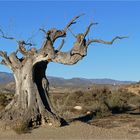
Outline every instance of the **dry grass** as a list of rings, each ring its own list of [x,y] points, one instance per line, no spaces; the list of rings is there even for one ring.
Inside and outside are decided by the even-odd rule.
[[[74,118],[79,116],[86,115],[86,114],[89,110],[90,112],[96,114],[92,117],[96,117],[100,118],[114,114],[125,113],[131,110],[133,106],[138,107],[140,104],[140,97],[128,91],[128,90],[116,87],[99,85],[97,86],[94,85],[90,90],[86,91],[79,91],[63,93],[51,94],[50,95],[54,106],[61,115],[63,117],[66,119],[70,118]],[[75,110],[74,107],[76,106],[81,106],[82,108],[82,110]]]
[[[30,131],[30,130],[28,126],[28,122],[24,122],[23,120],[19,120],[17,121],[13,124],[12,129],[18,134],[29,133]]]
[[[135,94],[131,93],[130,91],[125,88],[120,88],[119,86],[103,85],[93,85],[92,87],[88,88],[84,91],[83,88],[76,90],[72,88],[68,90],[63,90],[55,92],[50,93],[51,102],[52,102],[55,109],[56,109],[60,116],[67,120],[71,120],[71,119],[80,117],[88,115],[90,116],[90,119],[95,118],[101,118],[112,115],[112,114],[129,113],[129,111],[134,112],[133,109],[136,108],[140,107],[140,97]],[[0,109],[2,109],[9,103],[12,98],[13,94],[0,94]],[[76,110],[74,107],[77,106],[81,106],[82,110]],[[135,113],[139,114],[140,112],[138,109]]]
[[[8,94],[4,93],[0,93],[0,110],[1,110],[12,100],[13,94],[9,94],[8,92]]]

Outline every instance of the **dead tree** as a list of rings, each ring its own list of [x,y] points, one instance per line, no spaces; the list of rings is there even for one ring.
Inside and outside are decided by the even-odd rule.
[[[54,49],[54,43],[58,38],[62,38],[66,37],[67,32],[70,31],[70,26],[76,23],[76,21],[81,15],[75,17],[68,23],[64,29],[60,30],[54,28],[47,31],[44,29],[40,29],[45,35],[45,39],[40,49],[33,48],[32,44],[26,42],[22,40],[18,41],[15,38],[6,36],[2,30],[0,30],[0,37],[5,39],[14,40],[16,41],[18,46],[17,50],[9,55],[4,51],[0,51],[0,55],[2,59],[1,64],[5,65],[10,68],[13,73],[15,80],[16,85],[15,92],[16,90],[13,100],[5,108],[1,113],[0,116],[1,119],[9,123],[9,121],[16,123],[22,121],[27,122],[31,126],[35,126],[43,124],[47,124],[50,123],[55,126],[60,126],[62,118],[56,113],[54,109],[48,96],[48,92],[49,86],[45,73],[47,66],[50,62],[54,62],[59,63],[66,65],[72,65],[76,63],[87,55],[88,46],[92,43],[112,44],[116,39],[122,39],[125,37],[116,37],[110,42],[105,41],[97,39],[86,40],[86,37],[89,32],[91,28],[95,23],[91,23],[88,27],[85,33],[80,33],[77,35],[73,34],[76,40],[71,50],[67,52],[62,52],[61,49],[64,44],[64,39],[62,39],[62,42],[58,48],[59,49]],[[22,54],[22,58],[18,58],[17,53]],[[27,49],[27,45],[31,46],[30,49]]]

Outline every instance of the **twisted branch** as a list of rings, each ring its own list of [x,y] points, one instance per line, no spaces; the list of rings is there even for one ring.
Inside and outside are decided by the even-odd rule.
[[[129,38],[126,36],[123,37],[117,36],[110,41],[106,41],[99,39],[88,40],[87,45],[88,46],[92,43],[96,43],[109,44],[109,45],[113,44],[115,40],[120,39]]]
[[[76,38],[76,36],[70,29],[69,27],[68,29],[72,35]]]
[[[99,23],[90,23],[88,27],[87,28],[86,32],[84,34],[84,39],[86,37],[90,30],[93,25],[97,25]]]
[[[66,33],[68,29],[71,25],[75,24],[77,19],[84,15],[85,14],[81,14],[79,15],[74,17],[67,25],[64,29],[64,30]]]
[[[56,39],[57,39],[61,37],[65,37],[66,35],[67,30],[71,30],[69,28],[71,25],[77,23],[74,21],[83,15],[85,14],[81,14],[77,16],[72,19],[66,26],[63,30],[58,30],[54,28],[47,31],[45,29],[41,28],[40,27],[40,32],[41,30],[44,34],[45,32],[46,38],[46,39],[43,44],[42,46],[42,50],[45,51],[45,49],[47,49],[48,42],[50,44],[51,42],[52,46]],[[63,40],[62,43],[58,49],[57,48],[57,53],[59,49],[60,51],[63,46],[64,42]],[[74,34],[73,35],[76,37]]]
[[[38,29],[43,32],[45,34],[48,32],[43,28]]]
[[[2,59],[0,63],[2,65],[6,65],[7,67],[7,65],[4,59]]]
[[[1,33],[0,37],[5,38],[3,39],[15,40],[17,40],[13,37],[10,37],[6,36],[2,30],[3,29],[0,29],[0,33]]]
[[[80,43],[79,45],[81,46],[83,42],[84,41],[86,36],[87,36],[90,31],[90,30],[93,25],[97,25],[99,23],[90,23],[88,27],[87,28],[86,32],[84,33],[83,38]]]
[[[65,42],[63,38],[60,45],[56,50],[57,52],[61,50]]]
[[[18,52],[18,50],[21,54],[26,55],[27,55],[28,52],[25,48],[25,46],[34,46],[34,44],[33,44],[29,42],[30,43],[23,41],[25,40],[18,40],[13,37],[6,36],[4,32],[3,33],[2,29],[0,29],[0,33],[1,33],[0,37],[4,38],[5,39],[12,40],[16,41],[16,42],[18,45],[18,47],[16,51],[15,52],[16,55]],[[2,54],[2,53],[1,52],[1,54]],[[3,62],[2,61],[2,63],[3,63]]]
[[[8,66],[12,69],[13,68],[11,63],[7,55],[7,52],[1,51],[0,52],[0,56],[3,58],[1,62],[0,63],[1,64]]]
[[[18,48],[16,52],[17,53],[18,51],[25,56],[25,58],[32,55],[34,60],[34,63],[40,62],[41,60],[44,61],[44,60],[49,62],[51,61],[59,63],[68,64],[68,65],[71,64],[71,65],[76,63],[80,60],[85,56],[87,55],[87,49],[90,44],[95,42],[96,43],[109,44],[113,44],[114,41],[118,39],[128,38],[126,37],[122,37],[118,36],[114,38],[110,41],[105,41],[100,39],[86,40],[86,37],[90,31],[90,30],[93,25],[97,25],[99,23],[90,23],[85,32],[84,33],[80,33],[76,35],[70,30],[70,27],[74,24],[75,24],[77,19],[84,15],[85,14],[81,14],[79,15],[74,17],[64,28],[65,29],[59,30],[54,28],[50,29],[47,32],[45,29],[41,28],[39,30],[43,32],[45,35],[45,40],[40,50],[38,51],[37,52],[35,48],[31,48],[30,50],[25,48],[25,46],[33,46],[33,44],[20,40],[22,41],[16,41],[18,44]],[[60,45],[57,49],[54,49],[54,44],[55,40],[61,37],[65,37],[68,30],[69,30],[76,39],[76,41],[71,51],[66,52],[62,52],[60,51],[64,45],[64,38],[62,41]],[[3,64],[7,63],[7,58],[12,63],[11,59],[7,57],[7,56],[8,55],[3,52],[0,52],[0,55],[6,56],[2,61],[1,64]],[[15,40],[15,38],[5,36],[4,32],[0,29],[0,37],[7,39]]]

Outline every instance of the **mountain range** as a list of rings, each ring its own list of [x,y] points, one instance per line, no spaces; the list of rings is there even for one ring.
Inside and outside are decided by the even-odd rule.
[[[87,86],[85,85],[100,84],[114,84],[112,85],[116,84],[114,85],[128,84],[136,82],[134,81],[122,81],[111,79],[103,78],[105,79],[93,79],[79,78],[75,78],[67,79],[59,77],[48,76],[47,78],[48,78],[50,85],[55,86],[78,86],[83,85]],[[1,72],[0,73],[0,84],[6,84],[10,82],[13,82],[14,80],[14,78],[12,74],[11,73]]]

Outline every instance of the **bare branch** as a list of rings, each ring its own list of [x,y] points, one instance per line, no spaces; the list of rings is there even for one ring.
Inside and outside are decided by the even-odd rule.
[[[58,30],[54,28],[47,31],[47,32],[43,29],[41,28],[40,30],[45,33],[48,40],[52,40],[51,41],[53,44],[55,40],[60,37],[65,37],[66,35],[67,30],[71,30],[69,28],[71,25],[77,23],[74,21],[83,15],[85,14],[81,14],[77,16],[72,19],[64,29],[65,30]]]
[[[8,57],[11,63],[13,68],[16,69],[17,68],[21,68],[22,65],[15,52],[13,52],[8,56],[10,57]]]
[[[21,54],[26,55],[27,55],[28,52],[25,47],[26,43],[26,42],[22,40],[23,41],[18,41],[18,47],[17,51],[20,51]]]
[[[65,42],[63,38],[62,41],[60,45],[56,50],[57,52],[61,50]]]
[[[36,45],[32,40],[29,40],[32,38],[27,39],[27,41],[25,43],[26,47],[27,45],[29,50],[29,47],[33,46],[37,46]]]
[[[26,49],[25,50],[25,45],[28,46],[34,46],[34,44],[33,44],[29,42],[30,43],[23,41],[25,40],[17,40],[13,37],[10,37],[6,36],[2,30],[3,29],[0,29],[0,33],[1,33],[0,37],[2,37],[2,38],[16,41],[18,45],[18,47],[15,53],[17,54],[19,50],[22,54],[26,55],[24,54],[27,54],[27,51],[25,51]],[[24,51],[23,52],[23,50],[24,50]]]
[[[18,47],[15,53],[16,54],[17,54],[19,50],[23,55],[27,55],[28,52],[26,51],[25,46],[25,45],[28,46],[34,46],[34,44],[26,42],[23,40],[17,40],[13,37],[10,37],[6,36],[2,30],[3,29],[0,29],[0,33],[1,33],[0,37],[2,37],[2,38],[16,41],[18,45]],[[4,52],[1,52],[0,56],[2,57],[7,57],[8,59],[7,54],[4,54]],[[5,55],[6,56],[4,56],[4,55]]]
[[[109,42],[101,40],[90,40],[86,43],[86,40],[84,39],[85,41],[83,41],[83,44],[79,45],[79,40],[81,43],[81,39],[83,39],[84,34],[78,34],[77,38],[77,42],[74,45],[74,46],[70,52],[61,52],[59,51],[56,55],[56,57],[51,61],[64,64],[68,65],[72,65],[76,63],[80,60],[87,55],[87,48],[90,43],[94,42],[106,44],[111,44],[117,39],[121,39],[126,38],[128,37],[120,37],[118,36],[114,38],[113,39],[111,42]],[[89,32],[89,27],[87,31],[86,34]],[[90,27],[92,26],[88,26]]]
[[[7,65],[4,59],[2,59],[2,61],[0,63],[2,65],[6,65],[7,67]]]
[[[33,43],[31,43],[33,38],[37,35],[39,31],[35,31],[37,32],[32,32],[31,36],[26,40],[26,43],[29,42],[33,45],[36,45]]]
[[[113,44],[115,40],[120,39],[129,38],[126,36],[123,37],[117,36],[110,41],[106,41],[99,39],[88,40],[87,45],[88,46],[92,43],[96,43],[109,44],[109,45]]]
[[[2,30],[0,28],[0,33],[1,33],[0,37],[5,38],[3,39],[15,40],[17,40],[15,38],[6,36]]]
[[[70,52],[63,52],[59,51],[56,56],[52,61],[53,62],[59,63],[67,65],[71,65],[75,64],[85,56],[81,56],[83,55],[77,53],[73,55],[70,54]]]
[[[47,34],[47,32],[44,28],[40,28],[39,30],[46,34]]]
[[[84,34],[84,39],[86,37],[90,30],[93,25],[97,25],[99,23],[90,23],[88,27],[87,28],[86,32]]]
[[[87,28],[86,32],[84,33],[82,38],[79,44],[80,47],[82,45],[84,41],[86,42],[85,38],[88,34],[89,33],[91,28],[93,25],[97,25],[99,23],[90,23],[88,27]]]
[[[24,45],[29,46],[34,46],[34,44],[30,43],[24,42]]]
[[[5,57],[7,56],[7,52],[1,51],[0,52],[0,56],[4,58]]]
[[[75,20],[79,18],[79,17],[83,15],[82,13],[81,15],[74,17],[68,24],[64,29],[65,30],[59,30],[54,28],[47,31],[45,29],[41,28],[40,29],[44,34],[45,32],[46,38],[46,40],[43,44],[43,48],[42,46],[43,49],[47,47],[46,46],[49,41],[53,44],[55,41],[57,39],[61,37],[65,37],[66,35],[67,30],[71,30],[69,28],[71,25],[76,23]],[[73,35],[76,37],[74,34]]]
[[[75,24],[77,19],[84,15],[85,14],[81,14],[77,16],[72,19],[67,25],[64,29],[65,32],[67,32],[68,28],[73,24]]]
[[[7,55],[7,52],[1,51],[0,50],[0,55],[3,59],[1,62],[1,64],[7,65],[9,68],[13,69],[13,67]]]
[[[76,38],[76,36],[70,29],[69,27],[68,29],[72,35]]]
[[[17,54],[18,52],[18,50],[21,54],[26,55],[28,54],[28,50],[24,47],[27,46],[34,46],[34,44],[25,42],[24,40],[21,40],[16,43],[18,43],[18,47],[15,53]]]
[[[76,38],[76,42],[75,42],[74,46],[70,52],[71,53],[67,52],[69,53],[64,53],[58,52],[59,55],[56,56],[54,60],[53,58],[53,61],[57,61],[57,62],[59,61],[60,63],[67,64],[72,64],[76,63],[85,56],[86,56],[87,53],[86,40],[85,38],[89,32],[91,27],[95,24],[95,25],[98,23],[90,23],[90,24],[87,28],[87,29],[85,33],[81,33],[76,36],[71,32]],[[63,58],[65,58],[64,62],[63,60],[62,57]],[[71,31],[69,28],[67,29]],[[71,25],[70,23],[69,25]],[[73,20],[72,21],[73,23]]]

